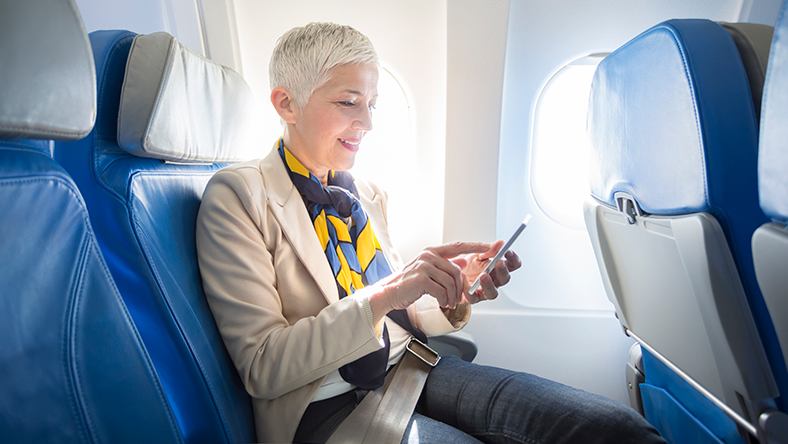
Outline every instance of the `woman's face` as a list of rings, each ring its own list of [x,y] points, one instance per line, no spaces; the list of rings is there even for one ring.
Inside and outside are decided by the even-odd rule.
[[[377,98],[378,68],[371,65],[346,64],[336,68],[327,82],[314,91],[307,104],[300,110],[295,110],[295,122],[289,125],[285,137],[285,145],[301,163],[325,184],[329,170],[348,170],[353,166],[356,154],[361,146],[361,142],[365,134],[372,129],[372,114]]]

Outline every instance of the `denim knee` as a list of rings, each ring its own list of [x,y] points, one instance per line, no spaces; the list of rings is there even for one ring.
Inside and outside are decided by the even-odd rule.
[[[530,374],[474,364],[451,358],[447,358],[433,370],[425,388],[421,405],[422,413],[458,428],[486,442],[563,443],[665,443],[654,428],[634,410],[613,400]]]

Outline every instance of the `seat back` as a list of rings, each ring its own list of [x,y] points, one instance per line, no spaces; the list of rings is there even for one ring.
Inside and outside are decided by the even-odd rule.
[[[225,349],[202,290],[196,257],[195,236],[196,217],[204,187],[212,175],[227,161],[246,157],[253,148],[250,125],[253,114],[251,91],[239,75],[188,50],[168,34],[137,35],[127,31],[100,31],[91,33],[98,83],[98,115],[94,130],[86,139],[55,146],[56,159],[71,173],[85,198],[102,252],[151,357],[186,442],[247,442],[255,440],[251,401]]]
[[[45,139],[73,140],[86,136],[93,126],[96,110],[94,65],[88,38],[73,0],[0,0],[0,187],[0,347],[0,436],[3,442],[102,443],[181,442],[178,427],[147,354],[99,251],[83,200],[71,177],[52,158],[52,143]]]
[[[646,416],[665,436],[689,435],[686,425],[699,434],[696,442],[741,442],[736,426],[755,435],[757,414],[772,405],[779,392],[760,338],[770,332],[764,325],[763,301],[754,276],[749,243],[753,231],[766,219],[752,200],[756,194],[757,125],[750,84],[736,41],[722,25],[706,20],[670,20],[649,29],[603,60],[595,74],[590,101],[588,130],[592,146],[591,187],[593,199],[585,204],[585,219],[609,299],[613,302],[623,327],[647,350],[644,354],[647,391],[642,394]],[[679,384],[648,368],[662,365],[686,383]],[[675,413],[689,409],[689,415],[678,419]],[[699,391],[710,401],[697,401]]]
[[[788,262],[788,123],[788,37],[788,2],[784,2],[775,28],[764,89],[759,146],[758,176],[760,207],[771,220],[758,228],[753,236],[752,245],[756,276],[776,331],[776,339],[766,346],[773,365],[781,367],[784,373],[788,351],[788,274],[785,269]],[[788,413],[788,402],[783,399],[779,409],[784,413]],[[788,436],[788,421],[783,416],[783,436]],[[783,384],[781,393],[788,393]]]

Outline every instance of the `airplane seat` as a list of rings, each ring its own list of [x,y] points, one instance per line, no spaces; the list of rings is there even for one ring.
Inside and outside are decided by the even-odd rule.
[[[146,346],[186,443],[253,442],[255,438],[251,401],[228,354],[204,296],[196,258],[195,222],[203,191],[210,177],[226,163],[250,157],[256,148],[252,132],[254,104],[250,89],[240,75],[191,51],[164,32],[140,36],[128,31],[97,31],[90,34],[98,82],[98,111],[94,130],[83,140],[59,144],[55,148],[56,159],[71,173],[84,196],[99,243],[111,273]]]
[[[0,271],[0,433],[2,442],[68,443],[100,443],[181,442],[179,430],[146,351],[114,283],[96,241],[85,204],[72,178],[52,158],[52,140],[77,140],[90,133],[96,114],[96,83],[91,47],[74,0],[0,1],[0,183],[0,257],[4,258]]]
[[[774,362],[779,362],[784,369],[788,355],[788,274],[785,269],[788,262],[788,128],[786,124],[788,117],[788,16],[788,2],[784,2],[781,8],[772,43],[765,83],[761,114],[758,167],[759,202],[762,210],[770,220],[758,227],[752,238],[752,249],[756,277],[775,328],[777,340],[768,351]],[[783,398],[781,413],[771,412],[761,417],[764,427],[774,440],[781,437],[788,442],[788,402]]]
[[[750,88],[757,122],[760,118],[761,99],[767,64],[768,56],[774,28],[766,25],[747,23],[734,23],[718,22],[731,35],[742,59]],[[627,384],[630,405],[640,413],[644,415],[640,387],[645,380],[643,373],[644,364],[643,351],[637,342],[630,348],[629,361],[626,366]],[[666,372],[662,364],[651,357],[649,361],[651,367],[661,367],[654,372]],[[707,403],[699,399],[699,403]]]
[[[751,436],[762,437],[757,416],[775,405],[782,383],[775,379],[761,339],[774,333],[754,276],[749,239],[766,218],[753,200],[756,194],[757,124],[750,83],[758,80],[748,77],[743,61],[765,51],[761,48],[744,55],[738,49],[766,40],[761,35],[738,41],[734,34],[752,31],[748,26],[725,27],[709,20],[669,20],[649,29],[606,57],[595,72],[589,104],[588,133],[592,147],[590,175],[591,197],[584,205],[585,219],[606,291],[626,332],[642,346],[645,378],[641,394],[645,416],[671,442],[714,443],[745,442]]]

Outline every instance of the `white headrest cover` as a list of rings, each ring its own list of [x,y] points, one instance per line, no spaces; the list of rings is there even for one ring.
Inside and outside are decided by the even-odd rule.
[[[96,117],[96,78],[91,46],[78,11],[72,0],[48,0],[26,1],[2,0],[0,4],[0,138],[17,138],[75,140],[83,137],[91,131]]]
[[[129,55],[121,96],[118,120],[118,143],[126,151],[137,156],[179,162],[231,162],[249,159],[258,155],[253,136],[253,124],[256,113],[254,101],[250,88],[242,77],[231,69],[215,63],[193,52],[165,32],[135,36]]]

